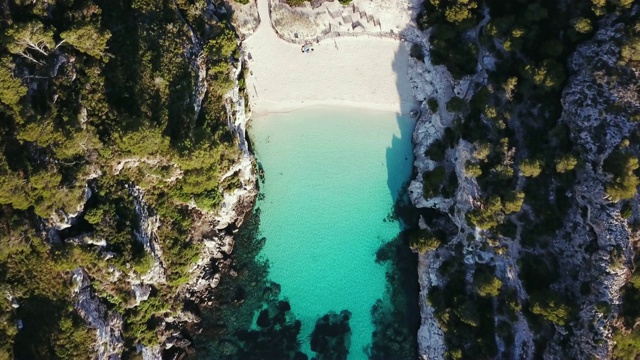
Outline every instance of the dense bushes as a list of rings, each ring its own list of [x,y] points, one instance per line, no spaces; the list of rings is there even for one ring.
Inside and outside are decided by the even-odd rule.
[[[216,14],[218,21],[203,13],[208,8],[205,0],[164,2],[145,0],[119,2],[90,1],[20,2],[4,9],[0,41],[0,187],[0,284],[3,293],[11,292],[21,304],[18,313],[25,323],[24,331],[15,332],[16,310],[0,301],[0,316],[8,325],[0,325],[0,353],[13,358],[76,358],[89,355],[92,333],[87,331],[83,321],[74,314],[69,286],[70,271],[82,265],[89,273],[96,288],[108,307],[125,313],[126,343],[131,349],[137,342],[156,343],[155,319],[172,300],[178,286],[187,281],[192,264],[199,257],[201,243],[192,238],[193,219],[217,208],[222,200],[220,177],[240,155],[226,126],[223,97],[234,83],[230,70],[238,52],[235,34],[228,28],[224,14]],[[162,247],[167,281],[149,301],[131,309],[130,287],[115,282],[110,271],[147,273],[153,261],[135,235],[140,226],[131,188],[140,187],[145,201],[159,217],[158,240]],[[207,88],[199,113],[195,113],[195,92],[197,77],[190,65],[201,54],[207,70]],[[66,238],[79,235],[107,242],[104,248],[65,243]],[[204,45],[204,53],[190,54],[191,31]],[[71,215],[76,216],[72,226],[57,224],[64,231],[50,230],[56,217],[62,222]]]
[[[409,244],[412,250],[423,254],[429,251],[437,249],[446,239],[446,235],[440,231],[432,232],[426,229],[422,229],[420,230],[415,230],[409,234]]]
[[[561,326],[564,326],[570,314],[570,309],[555,292],[546,292],[544,293],[537,293],[530,296],[530,309],[533,314],[540,315],[545,319]]]
[[[432,171],[426,171],[423,175],[423,193],[426,198],[438,196],[446,178],[446,171],[444,167],[440,166],[436,166]]]
[[[536,178],[542,171],[542,161],[535,159],[525,159],[519,164],[520,175],[527,177],[531,177]]]
[[[634,172],[639,166],[638,159],[632,155],[623,153],[620,151],[614,151],[606,160],[603,166],[604,170],[611,174],[613,178],[606,186],[606,193],[610,196],[613,201],[623,200],[632,198],[636,195],[638,186],[640,181]]]
[[[461,112],[465,110],[466,106],[467,105],[465,100],[459,97],[455,96],[448,101],[446,105],[447,111],[452,112]]]
[[[494,297],[499,295],[502,285],[501,281],[491,274],[486,273],[482,272],[483,273],[476,273],[473,281],[473,285],[476,292],[479,296],[484,297]]]
[[[522,311],[518,296],[505,299],[511,289],[503,289],[492,271],[473,269],[474,265],[450,267],[446,260],[440,270],[446,285],[435,288],[429,296],[452,358],[483,358],[471,347],[480,341],[473,329],[482,326],[482,313],[472,301],[480,302],[497,295],[499,299],[492,304],[512,318],[520,311],[527,316],[535,337],[535,356],[546,356],[544,348],[559,326],[566,326],[577,311],[577,300],[571,288],[578,279],[564,272],[580,271],[571,265],[558,263],[565,255],[561,243],[571,240],[570,230],[563,234],[566,214],[576,210],[575,193],[576,170],[597,164],[587,164],[580,158],[582,149],[574,146],[571,131],[560,119],[563,111],[562,90],[568,75],[566,65],[570,56],[581,42],[590,38],[601,24],[598,18],[608,12],[617,12],[621,22],[628,21],[630,1],[611,1],[573,2],[569,8],[552,1],[507,1],[489,0],[480,5],[473,1],[429,1],[424,2],[424,11],[417,17],[420,28],[430,27],[432,63],[445,65],[455,79],[475,73],[477,66],[477,44],[496,61],[486,68],[487,77],[478,74],[482,80],[470,83],[469,91],[474,93],[467,105],[459,94],[446,104],[448,110],[457,116],[452,125],[453,142],[438,141],[425,154],[435,161],[460,161],[451,152],[448,158],[444,156],[447,150],[455,147],[459,139],[466,141],[461,148],[473,143],[474,156],[464,164],[466,176],[475,179],[464,184],[470,188],[472,209],[466,213],[466,220],[475,234],[467,234],[466,241],[500,256],[505,256],[503,245],[519,238],[523,256],[519,274],[531,299]],[[634,199],[638,184],[638,160],[632,154],[637,151],[637,143],[615,151],[604,163],[607,195],[614,201]],[[619,64],[637,66],[640,34],[636,26],[627,29]],[[494,316],[490,336],[503,338],[504,358],[513,357],[509,343],[509,324],[502,323]],[[450,246],[453,258],[466,256],[466,243],[462,240],[458,247]],[[633,216],[632,207],[625,201],[622,209],[625,216]],[[439,190],[433,183],[424,187],[426,196]],[[487,9],[487,26],[475,30]],[[629,69],[614,69],[616,81],[624,81],[620,75]],[[453,206],[448,213],[457,215],[465,208]],[[626,342],[618,347],[629,349],[635,347]],[[569,334],[562,339],[572,339],[571,329],[566,329]],[[626,352],[626,358],[633,357],[636,352]],[[598,308],[607,313],[605,303]],[[450,168],[450,164],[439,164],[444,169]],[[630,115],[628,120],[633,121],[639,116]],[[473,284],[467,283],[473,271]],[[597,136],[595,142],[607,142]],[[615,111],[624,107],[616,104]],[[629,333],[629,329],[616,336]],[[637,303],[639,296],[630,303]]]

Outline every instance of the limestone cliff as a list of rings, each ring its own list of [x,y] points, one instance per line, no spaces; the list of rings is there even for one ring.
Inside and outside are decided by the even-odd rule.
[[[612,14],[601,19],[593,36],[581,42],[568,58],[568,78],[561,93],[562,110],[554,119],[558,129],[565,129],[571,145],[557,148],[571,153],[578,163],[572,175],[549,175],[544,189],[533,189],[543,181],[533,179],[523,170],[532,150],[528,138],[543,130],[532,124],[528,112],[539,105],[527,99],[513,105],[509,95],[498,90],[488,75],[496,68],[495,51],[480,45],[476,73],[455,80],[444,65],[434,65],[430,54],[434,33],[433,27],[423,32],[413,29],[405,30],[406,38],[424,50],[424,59],[412,59],[410,76],[417,100],[423,100],[422,113],[414,133],[416,178],[410,184],[409,191],[413,204],[422,211],[421,227],[431,234],[441,233],[441,245],[420,255],[420,275],[422,324],[418,337],[421,356],[426,359],[451,358],[473,351],[490,357],[529,358],[539,355],[549,358],[612,358],[615,345],[614,336],[623,304],[621,289],[628,280],[633,267],[634,245],[639,235],[637,228],[637,197],[623,201],[611,197],[607,192],[616,176],[607,166],[622,153],[636,157],[640,154],[636,141],[637,123],[631,120],[639,114],[638,71],[620,60],[621,50],[637,11],[637,7],[627,15]],[[513,131],[507,142],[491,133],[465,135],[465,126],[471,126],[474,104],[487,86],[491,95],[484,97],[482,107],[509,108],[510,117],[504,125]],[[491,175],[510,167],[506,173],[516,175],[512,184],[525,198],[512,211],[509,207],[513,198],[510,194],[494,196],[484,177],[488,168],[482,149],[487,149],[486,142],[492,147],[502,146],[501,165],[491,170]],[[533,199],[540,195],[552,204],[563,201],[551,230],[532,231],[530,225],[546,217]],[[495,277],[498,290],[488,299],[481,278]],[[495,115],[485,109],[479,121],[493,128]],[[470,107],[459,111],[451,105],[453,96],[465,100]],[[493,335],[462,339],[480,328],[488,329]],[[464,35],[467,41],[478,43],[478,32],[470,28]],[[430,180],[439,175],[441,170],[443,183],[431,184]],[[482,171],[480,175],[470,175],[475,163]],[[490,312],[488,318],[477,311]],[[467,285],[454,286],[453,281]]]

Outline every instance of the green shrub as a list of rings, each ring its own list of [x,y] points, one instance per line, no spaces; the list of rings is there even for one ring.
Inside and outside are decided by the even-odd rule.
[[[11,108],[17,113],[19,108],[18,104],[21,98],[27,94],[27,87],[23,85],[19,79],[13,76],[13,65],[7,57],[0,60],[0,102],[3,103]]]
[[[561,156],[555,160],[555,167],[557,172],[562,174],[563,173],[574,170],[577,165],[578,162],[574,155],[568,154],[566,154]]]
[[[468,160],[465,165],[465,173],[467,177],[478,177],[482,175],[482,171],[480,166],[481,165],[472,163]]]
[[[613,337],[614,345],[613,351],[612,355],[613,359],[623,360],[632,359],[637,359],[640,354],[640,330],[633,330],[627,333],[621,330],[616,330]]]
[[[150,270],[152,265],[153,265],[154,261],[153,257],[149,254],[145,252],[140,258],[134,260],[133,265],[134,270],[139,274],[142,275],[146,274]]]
[[[587,18],[580,17],[574,21],[573,20],[573,25],[576,31],[583,34],[587,34],[591,32],[593,28],[591,21]]]
[[[522,160],[519,165],[520,175],[522,176],[536,178],[542,171],[542,164],[541,160],[527,159]]]
[[[90,346],[95,340],[95,336],[94,331],[88,329],[82,319],[74,313],[66,316],[61,319],[59,323],[59,328],[57,332],[53,334],[53,348],[57,357],[61,359],[76,359],[86,357],[92,352]]]
[[[614,202],[632,198],[636,195],[638,186],[640,181],[633,171],[638,170],[639,166],[638,159],[634,156],[630,154],[625,154],[619,151],[615,151],[606,159],[603,165],[605,171],[606,171],[613,175],[612,181],[605,185],[605,190]]]
[[[286,3],[291,6],[294,7],[302,6],[306,0],[286,0]]]
[[[538,65],[532,64],[526,65],[524,69],[524,76],[526,77],[536,85],[542,87],[543,91],[557,90],[565,80],[565,75],[563,66],[553,59],[547,59]]]
[[[73,28],[60,34],[61,37],[78,50],[91,56],[98,59],[102,59],[105,55],[104,55],[107,44],[111,36],[110,32],[106,30],[100,29],[99,24],[84,24],[82,25],[73,27]]]
[[[432,113],[436,113],[438,109],[439,105],[437,99],[433,97],[432,97],[427,100],[427,104],[429,109]]]
[[[453,3],[446,6],[445,11],[445,17],[448,22],[456,24],[460,24],[467,21],[474,19],[475,15],[475,8],[476,10],[479,4],[475,1],[470,1],[466,0],[464,1],[458,1]]]
[[[444,234],[440,233],[435,234],[430,231],[426,229],[412,231],[409,235],[409,243],[412,250],[423,254],[429,251],[433,251],[439,247],[444,239]]]
[[[480,323],[480,316],[478,306],[476,301],[469,299],[462,304],[462,306],[456,308],[455,311],[456,314],[462,322],[470,326],[474,327],[478,327]]]
[[[497,195],[492,195],[489,199],[484,201],[481,209],[475,209],[467,213],[466,217],[468,222],[477,227],[484,230],[488,230],[497,226],[501,221],[499,218],[502,205],[500,199]]]
[[[446,178],[446,172],[444,166],[436,166],[433,170],[429,171],[425,171],[423,175],[423,194],[425,198],[435,197],[440,195],[440,190],[442,187]]]
[[[421,62],[424,62],[424,50],[423,48],[420,44],[414,43],[411,46],[409,53],[410,56]]]
[[[525,197],[525,193],[521,191],[515,192],[517,191],[508,191],[503,199],[503,211],[507,214],[515,213],[520,211],[522,207]]]
[[[640,37],[632,37],[627,40],[626,44],[622,46],[621,51],[621,62],[626,63],[636,62],[640,61]]]
[[[473,286],[477,294],[482,297],[494,297],[499,295],[502,286],[502,282],[492,274],[484,272],[479,273],[476,271],[473,282]]]
[[[626,202],[626,203],[622,205],[620,212],[622,218],[627,219],[631,218],[631,217],[633,214],[633,210],[632,205],[630,202]]]
[[[458,96],[453,96],[446,104],[446,109],[450,112],[461,112],[465,110],[467,105],[466,101]]]
[[[150,296],[148,299],[142,302],[137,306],[127,311],[126,322],[124,329],[124,335],[135,342],[144,345],[152,345],[157,341],[156,330],[156,326],[152,320],[156,316],[167,310],[168,306],[164,300],[156,296]]]
[[[476,143],[475,145],[475,149],[473,155],[475,158],[481,161],[485,161],[487,159],[491,152],[491,145],[488,143]]]
[[[530,298],[530,305],[529,307],[532,313],[542,316],[545,319],[563,327],[570,316],[570,308],[559,298],[557,294],[548,292],[534,294]]]
[[[433,65],[445,65],[455,79],[460,79],[466,75],[474,74],[476,70],[478,49],[474,42],[465,41],[464,29],[445,22],[446,23],[440,23],[433,27],[431,41],[430,55]]]

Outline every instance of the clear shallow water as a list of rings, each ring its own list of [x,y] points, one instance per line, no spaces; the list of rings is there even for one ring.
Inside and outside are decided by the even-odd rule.
[[[411,173],[413,159],[411,140],[414,122],[394,113],[312,107],[289,113],[271,114],[254,120],[250,130],[258,160],[262,164],[265,174],[265,181],[261,189],[264,199],[259,202],[261,213],[260,234],[267,239],[260,256],[268,260],[270,279],[281,285],[281,297],[289,299],[294,314],[302,323],[301,337],[304,352],[312,356],[308,339],[318,318],[331,311],[349,310],[352,314],[350,325],[352,332],[349,359],[366,359],[363,348],[370,344],[374,328],[371,317],[371,309],[376,300],[384,297],[386,283],[385,268],[375,262],[375,254],[382,244],[394,238],[400,230],[400,223],[389,219],[398,192]]]

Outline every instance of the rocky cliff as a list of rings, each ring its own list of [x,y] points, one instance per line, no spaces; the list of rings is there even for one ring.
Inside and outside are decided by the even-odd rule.
[[[467,27],[460,35],[466,42],[478,44],[474,74],[452,77],[449,64],[434,65],[434,38],[440,30],[437,21],[423,31],[407,29],[406,38],[424,50],[424,58],[411,60],[411,79],[417,98],[423,101],[423,113],[414,131],[416,177],[408,188],[413,204],[423,212],[418,240],[422,322],[418,338],[421,356],[426,359],[457,358],[466,355],[509,358],[551,358],[620,357],[616,338],[624,305],[622,289],[633,270],[634,246],[639,234],[635,224],[637,194],[623,200],[615,195],[616,184],[635,176],[613,167],[626,160],[627,168],[637,169],[625,159],[639,156],[636,139],[638,107],[638,73],[631,63],[621,61],[621,48],[628,42],[637,10],[610,14],[597,21],[597,29],[567,54],[567,80],[557,92],[558,107],[531,88],[522,89],[521,98],[514,100],[505,83],[497,82],[493,72],[500,69],[507,53],[498,35],[486,42],[487,23],[495,27],[490,7],[477,12],[475,27]],[[540,116],[540,103],[559,109]],[[519,73],[513,81],[526,86],[526,74]],[[531,141],[549,142],[550,154]],[[548,121],[531,120],[533,116],[546,117]],[[536,171],[529,172],[529,164],[536,163]]]
[[[0,358],[102,358],[175,356],[192,348],[189,331],[196,328],[198,308],[205,305],[233,248],[233,238],[257,196],[254,161],[245,138],[244,71],[239,59],[239,41],[231,27],[229,11],[220,1],[177,1],[167,2],[142,1],[117,3],[97,1],[21,2],[0,4],[0,161],[0,182],[5,191],[0,197],[0,290],[8,295],[0,298]]]

